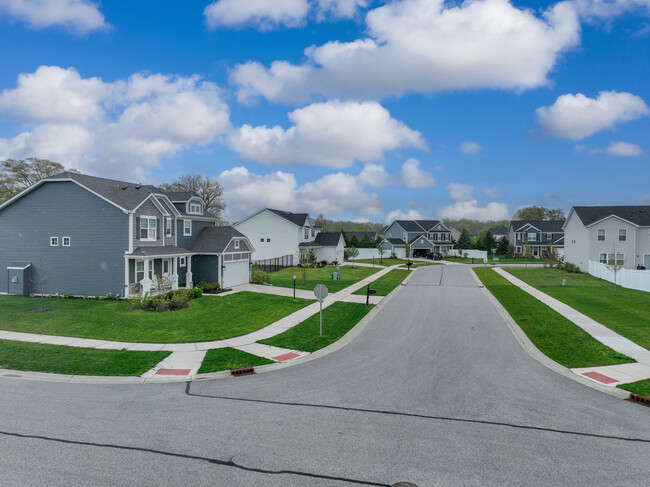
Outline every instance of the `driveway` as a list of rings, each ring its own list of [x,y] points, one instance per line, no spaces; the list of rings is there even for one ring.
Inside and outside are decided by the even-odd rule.
[[[520,348],[465,266],[420,267],[409,283],[400,290],[352,343],[325,357],[274,372],[232,379],[176,384],[123,385],[67,384],[0,379],[0,485],[130,485],[308,486],[389,485],[403,480],[422,486],[559,485],[585,486],[643,484],[650,474],[650,409],[606,395],[555,373],[533,360]]]

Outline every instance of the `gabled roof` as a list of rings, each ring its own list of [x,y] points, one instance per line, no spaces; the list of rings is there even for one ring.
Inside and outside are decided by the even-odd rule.
[[[160,246],[138,247],[129,255],[134,256],[146,257],[161,256],[169,256],[190,254],[191,252],[185,249],[169,245],[164,246]]]
[[[266,208],[268,210],[283,218],[292,223],[300,227],[303,227],[309,217],[309,213],[294,213],[276,209]]]
[[[220,226],[218,227],[205,227],[191,245],[190,250],[196,253],[204,253],[219,254],[223,253],[233,238],[240,238],[248,240],[246,236],[231,226]]]
[[[334,246],[334,247],[338,245],[342,236],[342,232],[319,232],[314,241],[321,246]]]
[[[383,240],[388,242],[393,246],[405,246],[405,242],[403,240],[396,238],[386,238]]]
[[[589,226],[606,218],[612,216],[616,216],[624,220],[639,226],[650,226],[650,206],[643,206],[640,205],[636,206],[575,206],[571,209],[576,212],[585,226]]]
[[[539,220],[523,221],[511,221],[511,227],[517,232],[527,225],[533,226],[541,232],[548,233],[559,233],[563,232],[563,227],[565,220]]]
[[[200,199],[198,195],[192,192],[186,191],[179,192],[173,191],[163,191],[169,198],[173,202],[179,203],[182,202],[186,202],[193,198],[198,198]]]
[[[440,221],[436,220],[395,220],[394,223],[396,223],[407,232],[427,232],[432,231],[438,224],[445,230],[436,230],[439,231],[449,231]]]
[[[501,227],[495,229],[491,229],[490,232],[491,232],[493,236],[502,235],[506,235],[508,234],[508,230],[505,226],[501,226]]]
[[[433,229],[435,227],[440,224],[440,221],[436,220],[416,220],[415,222],[425,231],[429,231]]]

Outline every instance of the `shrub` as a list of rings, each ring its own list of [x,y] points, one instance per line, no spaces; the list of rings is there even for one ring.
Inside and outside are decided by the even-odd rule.
[[[215,282],[211,282],[209,283],[200,283],[199,286],[203,293],[217,293],[220,291],[221,287],[219,283]]]
[[[271,283],[271,276],[267,273],[258,268],[254,268],[252,272],[251,281],[252,283],[256,284]]]
[[[569,273],[581,273],[581,272],[580,268],[576,265],[568,262],[557,266],[560,268],[565,271]]]
[[[327,261],[325,260],[323,260],[319,262],[320,266],[323,267],[327,265]]]
[[[175,310],[184,308],[188,306],[190,301],[201,296],[203,292],[198,288],[192,289],[182,289],[175,291],[170,291],[164,294],[150,296],[148,292],[143,295],[139,294],[135,296],[131,299],[131,304],[133,308],[162,312]]]

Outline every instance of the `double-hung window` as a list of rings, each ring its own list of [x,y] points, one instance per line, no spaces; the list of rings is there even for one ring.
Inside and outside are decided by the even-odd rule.
[[[187,219],[183,221],[183,235],[186,236],[191,236],[192,234],[192,221]]]
[[[597,240],[600,241],[605,241],[606,237],[606,230],[604,229],[598,229],[597,232]]]
[[[309,239],[309,228],[305,228],[304,231],[304,239],[307,240]]]
[[[605,253],[600,253],[599,258],[599,262],[603,264],[607,264],[608,263],[607,258],[607,254]]]
[[[140,240],[153,241],[157,239],[156,233],[157,221],[156,217],[152,217],[140,216]]]
[[[537,241],[537,233],[533,232],[529,233],[528,234],[528,240],[529,242],[533,242]]]
[[[620,253],[618,253],[614,256],[613,252],[612,254],[608,254],[607,263],[611,265],[613,264],[621,266],[624,265],[625,257],[624,259],[624,254]]]
[[[165,236],[167,237],[171,237],[172,235],[172,225],[173,221],[171,217],[166,217],[165,222]]]
[[[144,261],[140,260],[139,260],[135,262],[136,266],[136,282],[139,282],[144,279]]]
[[[625,229],[619,229],[619,241],[626,241],[627,237],[627,230]]]
[[[179,258],[178,263],[179,267],[186,267],[186,257],[184,256],[180,257]]]
[[[62,246],[67,246],[69,247],[71,243],[71,241],[70,237],[62,237]]]
[[[58,237],[50,237],[50,246],[58,246],[59,244]]]

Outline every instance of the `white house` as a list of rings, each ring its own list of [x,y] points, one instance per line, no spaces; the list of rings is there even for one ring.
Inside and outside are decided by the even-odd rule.
[[[576,206],[571,209],[564,225],[565,241],[565,261],[579,266],[582,271],[589,272],[589,260],[605,263],[614,259],[628,269],[635,269],[639,264],[650,269],[650,206]]]
[[[256,248],[252,256],[254,263],[269,263],[273,260],[287,266],[298,264],[301,250],[313,249],[318,261],[343,262],[344,240],[340,232],[328,232],[324,233],[315,225],[315,221],[306,213],[294,213],[275,209],[265,208],[232,225],[247,237]]]

